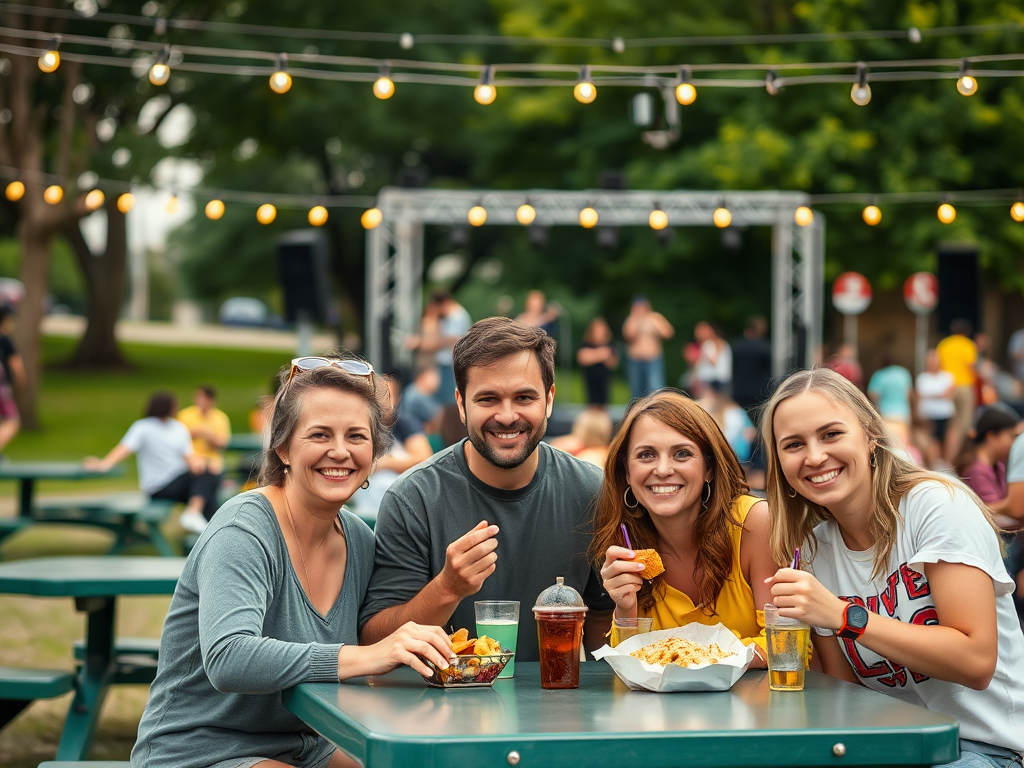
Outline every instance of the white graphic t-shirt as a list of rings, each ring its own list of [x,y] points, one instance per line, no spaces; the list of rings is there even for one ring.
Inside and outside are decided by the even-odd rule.
[[[982,513],[965,492],[931,480],[918,484],[900,500],[899,509],[903,520],[884,575],[872,584],[873,550],[853,551],[846,548],[835,520],[824,521],[813,529],[819,544],[812,563],[805,566],[830,592],[880,615],[915,624],[938,624],[938,617],[923,566],[935,562],[960,563],[980,569],[991,577],[996,599],[998,638],[998,661],[989,687],[981,692],[962,685],[930,678],[885,658],[851,640],[840,639],[841,647],[858,677],[867,687],[960,720],[960,737],[1024,752],[1024,639],[1010,595],[1015,586],[1001,560],[997,536]]]

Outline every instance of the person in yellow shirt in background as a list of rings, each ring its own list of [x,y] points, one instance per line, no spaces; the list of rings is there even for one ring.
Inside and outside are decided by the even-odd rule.
[[[972,328],[970,321],[960,318],[950,322],[950,335],[943,339],[936,347],[940,368],[953,376],[955,388],[954,393],[955,414],[946,431],[944,452],[946,461],[952,464],[959,451],[963,440],[973,425],[976,404],[975,395],[976,365],[978,358],[978,348],[971,338]]]
[[[177,420],[184,424],[191,434],[194,454],[205,463],[207,472],[217,477],[218,486],[224,471],[224,450],[231,436],[230,422],[226,414],[215,407],[216,399],[216,390],[210,385],[199,386],[195,391],[192,405],[181,410],[177,416]],[[208,504],[201,514],[197,512],[184,512],[179,520],[179,524],[187,531],[198,533],[202,531],[216,510],[216,504],[210,509]]]

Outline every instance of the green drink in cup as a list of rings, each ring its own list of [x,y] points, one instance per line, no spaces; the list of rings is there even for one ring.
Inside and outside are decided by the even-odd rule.
[[[497,641],[504,650],[516,652],[519,621],[519,601],[477,601],[474,603],[476,618],[476,627],[477,637],[485,635]],[[512,678],[514,674],[514,657],[502,671],[498,679]]]

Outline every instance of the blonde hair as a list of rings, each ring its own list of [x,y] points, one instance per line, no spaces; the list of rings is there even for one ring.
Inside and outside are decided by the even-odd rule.
[[[966,493],[982,512],[994,530],[999,531],[992,521],[991,511],[966,485],[948,476],[922,469],[904,458],[902,445],[864,394],[846,378],[824,367],[793,372],[776,390],[764,407],[761,430],[766,457],[766,489],[771,521],[770,549],[776,562],[785,562],[791,559],[794,548],[802,547],[802,558],[813,560],[817,542],[813,530],[817,524],[832,517],[828,509],[809,501],[792,488],[782,472],[774,430],[774,413],[783,402],[804,392],[815,392],[848,409],[860,424],[872,449],[872,501],[869,528],[874,544],[872,580],[883,576],[902,521],[898,506],[902,497],[918,484],[925,481],[940,482],[952,493],[955,489]]]
[[[581,412],[574,421],[571,433],[578,438],[584,448],[607,447],[611,439],[614,426],[610,416],[602,410],[588,408]]]

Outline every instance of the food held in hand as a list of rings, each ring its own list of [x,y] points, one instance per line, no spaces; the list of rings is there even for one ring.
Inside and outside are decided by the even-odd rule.
[[[634,561],[644,563],[645,567],[641,575],[646,579],[652,579],[665,572],[665,568],[662,559],[655,549],[642,549],[640,550],[635,550],[635,556]]]
[[[684,638],[673,637],[653,642],[629,654],[647,663],[662,665],[674,664],[685,667],[689,667],[704,664],[716,664],[724,658],[736,655],[732,652],[725,653],[716,642],[707,646]]]

